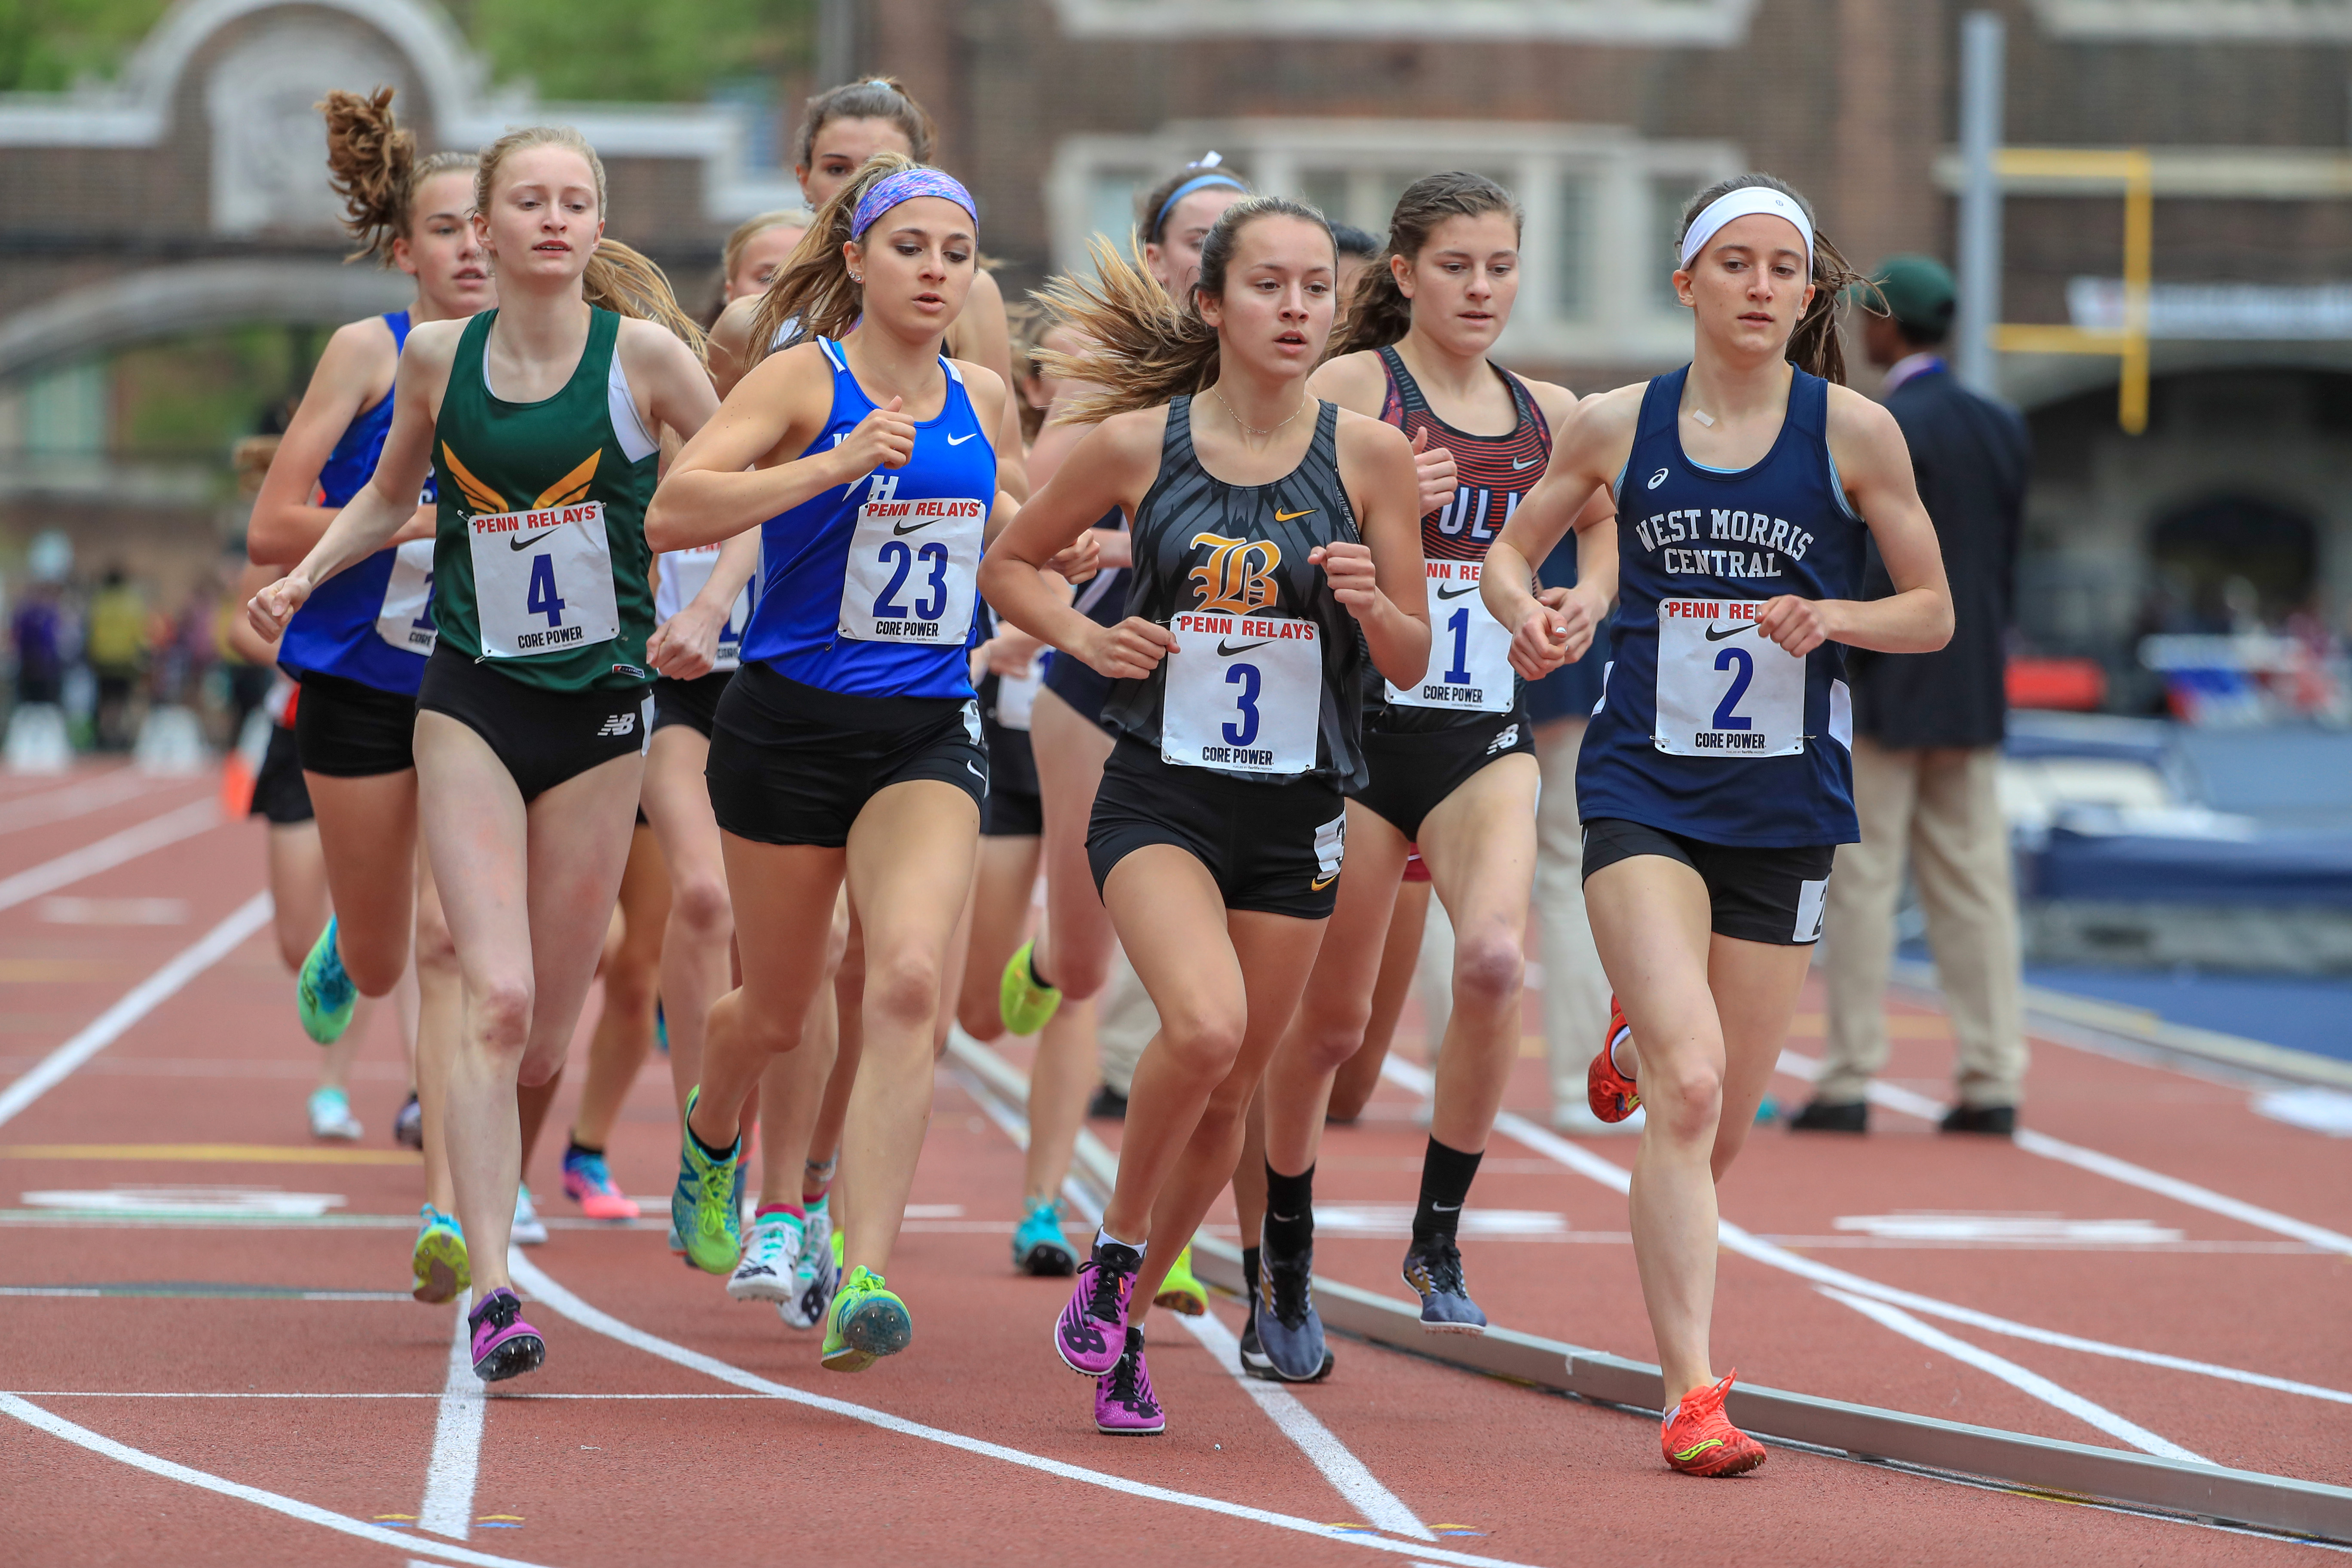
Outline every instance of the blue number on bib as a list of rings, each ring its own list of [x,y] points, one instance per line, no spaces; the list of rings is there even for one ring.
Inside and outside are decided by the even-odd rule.
[[[1727,692],[1716,709],[1712,721],[1712,727],[1720,731],[1746,731],[1751,728],[1750,719],[1736,714],[1735,709],[1752,680],[1754,670],[1752,657],[1746,649],[1727,647],[1719,651],[1713,666],[1718,671],[1737,666],[1737,671]]]
[[[1229,744],[1239,747],[1250,745],[1256,738],[1261,718],[1257,703],[1261,689],[1262,679],[1258,668],[1253,664],[1238,663],[1228,666],[1225,678],[1226,683],[1244,687],[1235,700],[1241,723],[1228,722],[1223,726],[1223,737]]]
[[[435,626],[432,604],[432,588],[435,575],[429,572],[425,576],[423,587],[423,607],[418,615],[411,623],[413,628],[428,629]]]
[[[1454,638],[1453,667],[1446,671],[1443,680],[1448,685],[1467,685],[1472,678],[1466,665],[1466,647],[1469,626],[1469,608],[1465,606],[1456,609],[1445,623]]]
[[[534,557],[529,581],[526,608],[529,613],[545,616],[551,627],[560,626],[566,601],[559,595],[551,555],[542,554]]]
[[[934,595],[918,601],[914,608],[915,618],[927,621],[936,621],[942,616],[948,604],[949,587],[947,578],[949,550],[944,542],[929,542],[919,547],[919,557],[931,565],[929,586]]]
[[[879,550],[880,559],[895,563],[890,580],[875,602],[874,614],[877,617],[905,618],[908,612],[896,602],[896,595],[909,575],[914,553],[904,542],[893,540],[883,542]]]

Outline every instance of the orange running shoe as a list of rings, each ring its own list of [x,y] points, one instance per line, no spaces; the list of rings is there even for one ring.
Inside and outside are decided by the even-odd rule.
[[[1615,1123],[1624,1121],[1642,1103],[1636,1084],[1617,1069],[1612,1055],[1620,1040],[1630,1037],[1630,1029],[1616,996],[1611,995],[1611,1014],[1602,1048],[1593,1058],[1588,1069],[1588,1103],[1593,1114],[1603,1122]]]
[[[1662,1450],[1668,1467],[1682,1473],[1710,1478],[1740,1474],[1759,1467],[1769,1456],[1763,1446],[1734,1426],[1723,1413],[1723,1403],[1737,1376],[1736,1369],[1712,1386],[1686,1395],[1666,1417],[1662,1429]]]

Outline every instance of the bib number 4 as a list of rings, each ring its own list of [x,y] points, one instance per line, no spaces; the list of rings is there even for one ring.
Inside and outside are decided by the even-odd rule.
[[[1664,599],[1659,603],[1655,747],[1667,754],[1717,757],[1761,757],[1796,754],[1803,750],[1806,660],[1785,651],[1756,629],[1765,600]]]
[[[470,521],[469,538],[484,657],[525,658],[570,651],[614,639],[619,631],[615,590],[602,501],[522,512],[477,515]]]
[[[1173,616],[1170,624],[1180,646],[1166,658],[1161,755],[1169,763],[1245,773],[1292,775],[1310,771],[1316,763],[1322,688],[1322,663],[1314,623],[1288,616],[1255,616],[1187,612]]]

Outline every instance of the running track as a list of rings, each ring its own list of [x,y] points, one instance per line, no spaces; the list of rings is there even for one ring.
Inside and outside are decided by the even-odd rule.
[[[1003,1112],[948,1068],[892,1280],[917,1314],[913,1351],[855,1379],[818,1371],[813,1342],[669,1259],[654,1218],[632,1231],[569,1221],[552,1172],[569,1089],[532,1173],[557,1232],[521,1274],[551,1360],[517,1394],[481,1398],[450,1356],[457,1315],[404,1295],[418,1173],[386,1134],[402,1080],[386,1019],[353,1079],[364,1143],[314,1147],[299,1120],[312,1065],[260,914],[261,826],[205,822],[213,785],[98,774],[0,782],[0,1521],[10,1563],[515,1563],[588,1568],[672,1559],[773,1560],[836,1538],[883,1562],[1069,1562],[1129,1540],[1187,1562],[1613,1563],[1620,1563],[2315,1562],[2318,1547],[1948,1482],[1784,1448],[1754,1478],[1706,1486],[1663,1471],[1652,1421],[1342,1340],[1332,1382],[1285,1394],[1238,1381],[1206,1340],[1156,1314],[1151,1359],[1171,1427],[1162,1440],[1115,1442],[1091,1431],[1087,1385],[1057,1364],[1046,1331],[1065,1287],[1011,1276],[1004,1256],[1021,1173]],[[2352,1483],[2352,1238],[2346,1145],[2255,1117],[2243,1089],[2045,1044],[2038,1049],[2025,1145],[1952,1142],[1885,1107],[1868,1141],[1758,1134],[1728,1185],[1717,1362],[1771,1385],[2016,1430]],[[1495,1142],[1471,1211],[1510,1234],[1465,1237],[1472,1286],[1498,1323],[1646,1360],[1651,1349],[1611,1165],[1630,1160],[1630,1140],[1548,1141]],[[1391,1295],[1421,1145],[1413,1095],[1391,1083],[1360,1127],[1332,1131],[1320,1167],[1323,1270]],[[665,1079],[643,1078],[614,1137],[615,1174],[649,1201],[665,1197],[676,1156]],[[1896,1003],[1892,1095],[1938,1098],[1950,1047],[1938,1015]],[[271,1219],[92,1214],[89,1203],[188,1205],[194,1188],[258,1189],[226,1201],[320,1210]],[[1920,1215],[2042,1216],[2040,1239],[1987,1239],[2002,1226]],[[1541,1125],[1542,1084],[1528,1059],[1512,1106]],[[1818,1051],[1818,1000],[1800,1016],[1791,1058]]]

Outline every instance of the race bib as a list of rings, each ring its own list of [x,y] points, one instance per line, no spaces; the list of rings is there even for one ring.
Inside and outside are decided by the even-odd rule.
[[[1803,745],[1806,659],[1788,653],[1756,629],[1756,621],[1767,600],[1670,599],[1659,601],[1654,746],[1667,754],[1714,757],[1760,757],[1797,754]]]
[[[839,623],[840,635],[853,639],[940,646],[963,645],[971,630],[975,601],[975,577],[983,542],[988,504],[977,500],[869,500],[861,506],[845,567]]]
[[[1311,621],[1293,617],[1186,612],[1172,616],[1170,626],[1180,646],[1162,661],[1166,673],[1162,728],[1162,757],[1167,763],[1267,774],[1298,774],[1316,765],[1323,675],[1317,627]]]
[[[721,547],[717,544],[664,552],[660,562],[662,590],[657,606],[666,621],[696,600],[707,586],[717,563]],[[757,580],[756,572],[739,592],[719,633],[713,671],[729,671],[740,668],[740,643],[752,612],[752,585]]]
[[[430,656],[438,638],[431,605],[431,594],[434,574],[435,542],[432,539],[413,540],[398,547],[375,626],[378,637],[396,649],[422,656]]]
[[[528,511],[477,515],[470,521],[470,546],[483,656],[490,658],[523,658],[570,651],[614,639],[620,629],[603,502],[589,502]]]
[[[995,706],[996,722],[1003,729],[1024,731],[1031,729],[1036,694],[1042,687],[1045,658],[1042,650],[1018,676],[999,676]]]
[[[1503,712],[1511,710],[1517,698],[1514,674],[1509,663],[1510,632],[1487,611],[1479,597],[1480,563],[1433,559],[1425,562],[1429,616],[1433,635],[1429,664],[1422,681],[1410,689],[1387,685],[1387,699],[1393,704],[1445,710]]]

